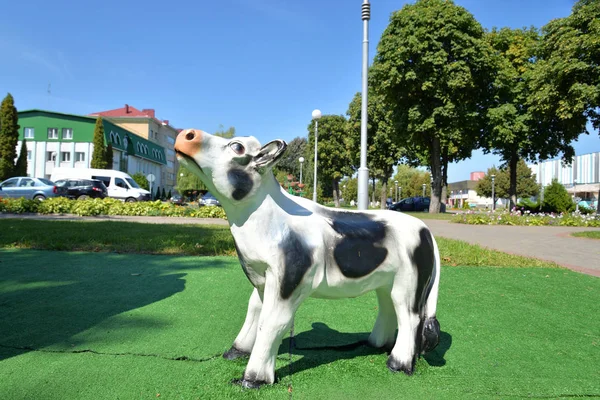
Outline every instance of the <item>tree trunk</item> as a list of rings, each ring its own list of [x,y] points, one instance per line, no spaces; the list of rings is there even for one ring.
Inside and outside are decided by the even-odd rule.
[[[509,192],[510,210],[516,207],[517,201],[517,164],[519,159],[517,155],[513,155],[510,159],[509,164],[510,183],[509,184]]]
[[[386,180],[382,182],[382,186],[380,208],[382,210],[386,208],[387,198],[387,192],[388,194],[387,187],[387,180]]]
[[[333,180],[333,194],[334,204],[336,208],[339,208],[340,206],[339,195],[339,179],[335,178]]]
[[[447,146],[444,150],[442,158],[442,182],[441,199],[441,203],[444,203],[446,206],[447,196],[447,182],[448,160],[448,150]],[[440,209],[440,213],[442,211],[441,207]]]
[[[430,167],[433,180],[431,200],[430,203],[429,213],[440,213],[440,203],[443,181],[442,174],[441,151],[440,139],[434,136],[432,150],[430,157]]]
[[[598,193],[597,204],[597,214],[599,214],[600,216],[600,189]]]

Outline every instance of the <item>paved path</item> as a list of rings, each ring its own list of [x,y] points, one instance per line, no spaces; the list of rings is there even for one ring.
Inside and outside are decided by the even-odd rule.
[[[600,277],[600,240],[570,237],[571,232],[595,230],[600,231],[599,228],[558,227],[535,227],[484,225],[468,225],[452,223],[445,220],[427,220],[423,220],[431,229],[435,236],[461,240],[474,244],[508,253],[552,261],[576,271]],[[186,218],[170,217],[139,217],[117,216],[81,217],[70,215],[57,216],[53,215],[24,215],[0,214],[0,218],[56,219],[77,221],[81,220],[92,221],[124,221],[145,223],[196,224],[214,224],[228,226],[227,221],[219,219]]]
[[[600,231],[598,228],[560,227],[520,226],[470,225],[451,223],[444,220],[423,220],[436,236],[461,240],[474,244],[508,253],[536,258],[555,262],[573,270],[600,277],[600,240],[571,237],[569,233],[594,230]]]

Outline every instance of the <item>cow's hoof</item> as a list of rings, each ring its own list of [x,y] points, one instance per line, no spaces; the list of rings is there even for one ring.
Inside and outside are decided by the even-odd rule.
[[[395,373],[396,372],[402,372],[409,376],[413,374],[414,370],[414,362],[410,363],[403,363],[396,360],[392,357],[390,356],[387,361],[387,366],[390,371]]]
[[[440,325],[438,321],[435,317],[427,319],[424,324],[423,331],[423,336],[422,354],[432,351],[437,346],[439,342],[440,330]]]
[[[239,385],[247,389],[258,389],[263,385],[267,384],[267,382],[263,381],[255,381],[247,380],[243,378],[239,379],[235,379],[231,381],[232,384]]]
[[[248,357],[251,353],[247,352],[237,349],[234,345],[228,351],[223,354],[223,358],[227,359],[228,360],[235,360],[235,359]]]

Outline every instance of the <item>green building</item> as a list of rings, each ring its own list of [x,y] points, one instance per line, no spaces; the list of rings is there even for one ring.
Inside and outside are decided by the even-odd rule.
[[[27,141],[28,175],[33,177],[50,178],[54,167],[89,168],[94,147],[93,142],[94,129],[97,117],[85,116],[33,109],[18,112],[20,129],[17,155],[23,140]],[[115,124],[107,119],[103,119],[105,145],[112,144],[113,150],[113,164],[112,169],[120,170],[131,175],[141,171],[144,175],[153,174],[156,178],[154,186],[164,187],[168,191],[174,188],[164,186],[161,180],[166,165],[165,148]]]

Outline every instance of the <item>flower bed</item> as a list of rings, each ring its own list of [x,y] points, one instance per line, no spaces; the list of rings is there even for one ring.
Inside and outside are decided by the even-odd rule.
[[[204,207],[196,208],[176,205],[159,201],[126,203],[112,198],[79,200],[71,200],[64,197],[48,198],[44,201],[28,200],[23,198],[15,199],[10,198],[0,199],[0,212],[20,214],[25,213],[54,214],[73,214],[81,216],[114,215],[137,216],[158,216],[181,217],[216,218],[226,219],[224,210],[220,207]]]
[[[541,213],[537,214],[526,211],[522,211],[513,209],[511,212],[505,211],[489,212],[472,212],[458,213],[450,220],[451,222],[478,225],[508,225],[531,226],[566,226],[589,227],[600,227],[600,216],[595,214],[589,214],[585,215],[578,213],[552,214],[547,214]]]

